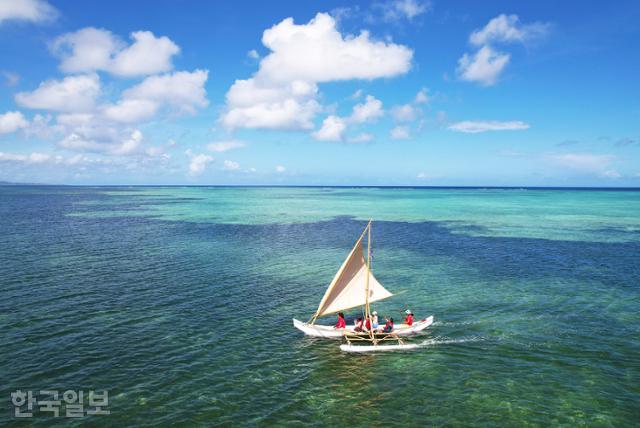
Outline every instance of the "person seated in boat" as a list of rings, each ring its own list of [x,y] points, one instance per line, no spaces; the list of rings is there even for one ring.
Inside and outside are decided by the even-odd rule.
[[[405,312],[406,316],[404,322],[406,324],[411,327],[414,321],[413,318],[413,313],[410,311],[412,310],[407,309]]]
[[[372,319],[372,325],[373,329],[378,329],[379,325],[379,322],[378,315],[377,311],[373,311],[371,319]]]
[[[388,318],[387,320],[386,318],[386,323],[382,331],[385,333],[391,333],[393,330],[394,326],[394,322],[393,318]]]
[[[364,331],[367,332],[371,331],[372,327],[372,319],[371,321],[372,316],[370,315],[368,316],[364,324]]]
[[[361,317],[358,317],[354,324],[354,330],[352,331],[358,332],[362,332],[363,330],[363,317],[359,316]]]
[[[335,323],[334,328],[338,329],[342,329],[346,328],[346,323],[344,315],[342,312],[339,312],[338,315],[338,320],[336,324]]]

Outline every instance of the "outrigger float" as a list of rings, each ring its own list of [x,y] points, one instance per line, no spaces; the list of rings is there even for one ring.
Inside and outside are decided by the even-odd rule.
[[[371,227],[372,221],[369,221],[360,237],[336,274],[324,295],[315,313],[307,323],[293,319],[293,326],[309,336],[336,339],[343,339],[345,343],[340,346],[341,350],[348,352],[361,352],[407,350],[416,349],[418,345],[404,342],[404,337],[415,334],[424,330],[433,323],[433,315],[409,325],[404,324],[397,324],[392,332],[388,333],[373,331],[354,332],[354,325],[343,329],[337,329],[332,326],[315,324],[319,317],[336,313],[357,307],[364,307],[364,320],[369,319],[371,312],[370,304],[394,296],[391,292],[384,288],[371,272]],[[367,258],[364,257],[363,242],[367,236]]]

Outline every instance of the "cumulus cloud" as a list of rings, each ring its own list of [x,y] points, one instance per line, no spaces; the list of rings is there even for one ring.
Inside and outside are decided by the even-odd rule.
[[[458,60],[458,65],[457,72],[462,80],[477,82],[485,86],[490,86],[496,83],[497,79],[510,60],[510,55],[496,51],[488,46],[484,46],[472,56],[466,53]]]
[[[160,103],[174,107],[181,113],[194,113],[199,108],[203,108],[207,106],[206,92],[204,85],[208,77],[208,70],[196,70],[192,72],[182,71],[148,77],[139,84],[124,91],[122,97],[124,101],[140,100],[150,102]],[[150,109],[149,104],[141,104],[140,107],[144,109]]]
[[[205,170],[208,164],[209,164],[215,160],[211,155],[193,153],[191,149],[188,149],[185,153],[190,159],[188,175],[194,176],[202,174]]]
[[[88,124],[84,126],[69,127],[70,132],[66,132],[64,137],[58,142],[58,146],[71,151],[100,153],[117,156],[141,155],[147,153],[143,151],[143,135],[141,131],[137,129],[129,130],[122,130],[113,127],[102,125],[94,126]]]
[[[0,115],[0,134],[6,134],[15,132],[18,130],[26,128],[29,124],[22,113],[18,111],[10,111]]]
[[[617,179],[622,177],[622,176],[617,170],[611,169],[612,170],[607,170],[601,173],[601,177],[602,176],[606,178]]]
[[[382,18],[387,21],[396,21],[402,19],[406,19],[411,20],[418,16],[427,12],[433,7],[430,1],[408,0],[390,0],[385,2],[375,4],[375,8],[380,9],[382,13]]]
[[[4,0],[0,2],[0,25],[9,20],[22,21],[27,21],[37,23],[51,21],[56,19],[58,15],[58,11],[45,0]]]
[[[263,59],[260,66],[259,77],[267,78],[273,81],[286,81],[300,80],[312,82],[324,82],[357,79],[373,79],[383,77],[390,77],[406,73],[409,69],[413,53],[409,48],[389,42],[371,40],[369,33],[365,30],[356,36],[343,37],[337,29],[335,20],[328,14],[320,13],[307,24],[295,25],[292,18],[288,18],[263,33],[262,43],[273,52]]]
[[[426,104],[430,102],[430,97],[428,93],[428,89],[426,88],[422,88],[416,95],[414,101],[417,104]]]
[[[103,113],[105,117],[116,122],[127,123],[135,123],[149,119],[155,115],[158,109],[158,103],[149,100],[141,99],[126,99],[114,104],[109,104],[102,107]]]
[[[286,169],[284,166],[280,165],[277,165],[279,166],[276,166],[275,170],[277,170],[275,171],[279,173],[283,173],[287,170]]]
[[[247,52],[247,54],[248,57],[255,60],[258,60],[260,57],[259,53],[254,49],[251,50]]]
[[[323,141],[341,141],[345,130],[347,126],[345,119],[334,115],[331,115],[325,118],[320,129],[312,134],[315,139]]]
[[[408,47],[392,43],[372,40],[366,30],[356,36],[352,35],[343,36],[337,29],[335,19],[327,14],[320,13],[307,24],[295,24],[292,18],[287,18],[264,32],[262,42],[271,52],[260,61],[259,70],[249,79],[236,81],[226,94],[227,108],[219,120],[228,128],[309,129],[313,128],[313,119],[320,110],[320,104],[316,101],[317,83],[355,79],[371,79],[394,76],[405,73],[409,70],[413,53]]]
[[[496,43],[524,43],[541,37],[547,34],[550,24],[538,22],[531,24],[521,24],[517,15],[508,15],[502,14],[491,20],[484,28],[472,32],[469,38],[469,43],[480,48],[472,55],[465,53],[458,61],[457,73],[460,79],[479,83],[485,86],[490,86],[495,84],[498,78],[509,62],[510,54],[498,51],[491,46]]]
[[[358,124],[374,121],[380,117],[384,114],[382,107],[382,102],[371,95],[367,95],[366,99],[364,103],[357,104],[353,109],[352,114],[349,120],[350,122]]]
[[[140,130],[135,129],[129,137],[124,139],[120,145],[118,145],[110,150],[111,154],[124,156],[125,155],[129,155],[138,152],[142,146],[143,135]]]
[[[245,143],[241,141],[235,140],[231,140],[227,141],[219,141],[211,143],[207,145],[208,150],[215,152],[224,152],[240,148],[245,147]]]
[[[240,164],[236,162],[229,160],[225,160],[223,164],[224,164],[223,168],[226,170],[232,171],[236,171],[240,169]]]
[[[87,75],[78,75],[65,77],[63,80],[48,80],[41,83],[37,89],[31,92],[23,92],[16,94],[15,101],[21,106],[33,109],[51,110],[65,112],[75,112],[91,110],[94,106],[96,98],[100,93],[100,81],[98,76],[94,74]]]
[[[537,22],[525,25],[521,23],[517,15],[510,15],[502,14],[490,20],[488,24],[482,29],[473,31],[469,38],[470,43],[474,45],[479,46],[495,43],[511,43],[515,42],[524,43],[543,36],[547,33],[550,27],[548,23]]]
[[[48,154],[36,152],[29,154],[20,154],[14,153],[0,152],[0,161],[9,162],[21,162],[31,164],[41,164],[46,162],[53,158]]]
[[[340,117],[335,115],[331,115],[325,118],[320,129],[312,134],[315,139],[323,141],[342,141],[344,132],[347,130],[348,125],[356,125],[375,121],[384,114],[381,101],[370,95],[368,95],[363,103],[356,104],[353,108],[352,113],[349,117]]]
[[[391,130],[390,135],[392,139],[397,140],[402,140],[409,139],[410,137],[410,132],[408,127],[404,126],[396,126]]]
[[[412,105],[408,104],[401,105],[395,106],[391,109],[391,114],[395,121],[400,122],[410,122],[416,119],[416,110]]]
[[[32,124],[25,130],[28,134],[48,138],[58,138],[58,145],[66,149],[81,152],[96,152],[117,156],[137,156],[158,157],[167,156],[158,148],[144,147],[144,139],[137,127],[140,123],[150,120],[161,111],[184,113],[194,113],[199,108],[207,107],[208,103],[204,87],[208,74],[207,70],[196,70],[192,72],[182,71],[148,77],[138,84],[124,91],[117,102],[97,104],[96,99],[100,92],[100,80],[96,74],[68,76],[61,81],[51,80],[43,82],[35,91],[16,94],[16,102],[25,107],[58,111],[54,124],[50,124],[51,116],[46,117],[37,115]]]
[[[118,76],[129,77],[153,74],[170,71],[173,67],[172,57],[181,51],[179,47],[167,37],[156,37],[151,31],[141,31],[133,32],[130,36],[133,42],[129,45],[107,30],[88,27],[72,33],[65,34],[57,38],[51,45],[52,51],[61,58],[60,70],[69,73],[96,71],[104,71]]]
[[[449,125],[448,129],[453,131],[467,133],[478,133],[490,131],[519,130],[529,129],[530,125],[521,121],[463,121]]]

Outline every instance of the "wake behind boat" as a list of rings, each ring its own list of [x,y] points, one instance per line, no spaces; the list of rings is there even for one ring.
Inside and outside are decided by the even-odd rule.
[[[363,306],[364,319],[370,321],[372,317],[370,304],[394,296],[375,277],[371,271],[371,222],[370,220],[360,237],[336,274],[326,291],[315,313],[307,323],[294,319],[292,324],[306,335],[310,336],[337,339],[345,339],[346,343],[341,346],[342,351],[353,352],[364,352],[415,349],[417,345],[405,344],[402,338],[423,331],[433,323],[433,315],[411,324],[402,324],[394,325],[390,331],[383,331],[375,328],[361,329],[355,326],[346,326],[340,329],[333,326],[315,324],[316,320],[320,317]],[[367,236],[367,258],[364,257],[363,242]]]

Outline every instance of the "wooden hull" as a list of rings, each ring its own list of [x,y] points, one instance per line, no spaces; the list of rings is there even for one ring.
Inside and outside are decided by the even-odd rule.
[[[331,326],[305,323],[295,319],[293,319],[293,326],[302,331],[305,335],[333,339],[341,339],[344,335],[345,331],[353,332],[353,326],[348,326],[347,329],[336,329]],[[412,326],[408,326],[405,324],[397,324],[393,332],[399,336],[406,336],[419,333],[431,325],[434,320],[433,316],[430,316],[425,319],[415,322]]]

